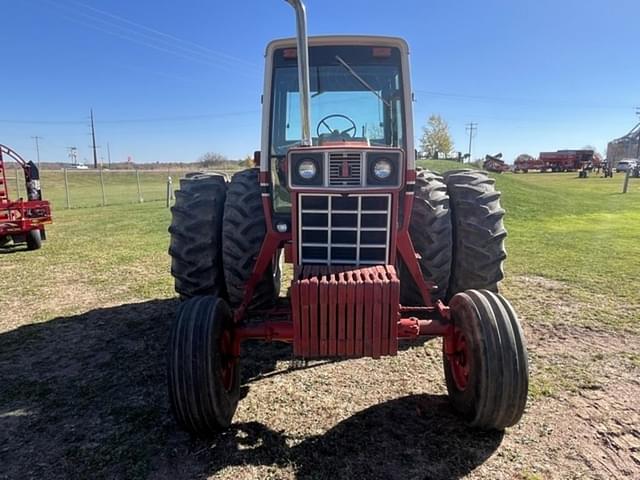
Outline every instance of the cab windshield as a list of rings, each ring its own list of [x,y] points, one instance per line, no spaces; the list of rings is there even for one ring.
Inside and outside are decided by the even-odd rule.
[[[401,54],[398,48],[362,46],[324,46],[309,48],[311,100],[310,98],[312,144],[318,146],[354,141],[365,146],[384,146],[405,148],[403,83],[401,73]],[[273,205],[276,213],[290,212],[290,196],[286,187],[284,161],[289,148],[300,144],[302,138],[296,49],[280,49],[275,51],[271,103],[270,150],[270,165],[274,187],[273,192]]]
[[[314,146],[336,141],[356,141],[375,146],[404,147],[403,98],[401,72],[400,53],[398,49],[373,47],[345,47],[328,46],[309,48],[311,99],[311,132]],[[272,104],[271,141],[270,149],[272,157],[285,155],[289,147],[299,144],[301,139],[300,100],[298,85],[297,58],[293,49],[283,49],[275,51]]]

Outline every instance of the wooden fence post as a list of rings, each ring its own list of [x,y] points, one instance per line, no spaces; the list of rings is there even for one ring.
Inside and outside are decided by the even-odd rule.
[[[99,170],[100,184],[101,184],[102,198],[102,206],[106,206],[106,202],[105,187],[104,185],[103,172],[101,167]]]
[[[171,176],[168,176],[167,179],[166,200],[166,207],[168,208],[170,205],[171,200],[173,200],[173,195],[172,180]]]
[[[137,185],[138,197],[139,203],[143,203],[143,197],[142,197],[140,181],[139,171],[140,170],[136,169],[136,175]]]
[[[70,199],[68,183],[68,178],[67,169],[65,168],[63,169],[64,175],[65,194],[66,200],[66,208],[69,209],[70,207]]]
[[[623,189],[622,194],[627,193],[629,180],[630,176],[631,168],[628,168],[626,171],[623,187]]]

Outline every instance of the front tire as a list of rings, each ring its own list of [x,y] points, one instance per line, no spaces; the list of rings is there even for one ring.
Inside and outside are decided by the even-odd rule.
[[[229,427],[237,407],[240,395],[240,371],[237,359],[233,357],[233,323],[231,311],[223,299],[213,296],[202,296],[193,298],[181,304],[171,332],[168,350],[168,377],[169,395],[172,411],[179,425],[184,429],[200,437],[209,437],[219,431]]]
[[[528,390],[528,362],[525,340],[516,315],[508,301],[498,294],[485,290],[469,290],[454,295],[450,304],[454,334],[443,341],[443,359],[446,385],[453,406],[471,425],[483,429],[500,430],[518,423],[525,409]]]

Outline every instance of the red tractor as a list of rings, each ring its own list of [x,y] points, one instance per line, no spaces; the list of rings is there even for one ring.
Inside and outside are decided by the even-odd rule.
[[[503,272],[505,229],[499,195],[492,179],[480,171],[458,170],[441,175],[415,167],[408,47],[403,39],[372,36],[328,36],[307,38],[305,8],[300,0],[286,0],[296,9],[298,38],[273,41],[267,46],[261,152],[255,156],[260,166],[236,173],[228,183],[221,175],[193,173],[182,179],[172,212],[170,253],[176,290],[183,299],[171,331],[168,355],[168,380],[172,412],[182,428],[205,438],[230,425],[240,397],[240,346],[248,338],[292,343],[293,355],[298,359],[378,357],[396,355],[400,340],[439,336],[443,338],[444,375],[452,404],[475,427],[500,430],[519,422],[525,407],[528,388],[528,361],[523,334],[514,309],[497,291]],[[282,262],[292,263],[293,275],[287,296],[280,296]]]
[[[24,160],[21,156],[7,146],[0,145],[0,247],[7,245],[12,240],[14,245],[26,243],[28,251],[39,249],[46,238],[45,225],[52,222],[49,202],[42,200],[38,168],[33,162]],[[7,183],[6,168],[4,161],[5,156],[9,157],[16,161],[23,170],[27,200],[19,199],[15,201],[10,201]]]

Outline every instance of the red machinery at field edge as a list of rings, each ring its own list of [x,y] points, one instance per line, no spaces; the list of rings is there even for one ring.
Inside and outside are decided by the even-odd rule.
[[[0,144],[0,246],[8,242],[10,236],[14,244],[26,243],[29,250],[35,250],[41,247],[42,240],[47,239],[44,225],[52,222],[50,205],[48,201],[42,199],[38,167],[31,161],[27,161],[11,148]],[[9,199],[6,171],[4,156],[10,157],[23,169],[27,199],[20,198],[14,201]]]

